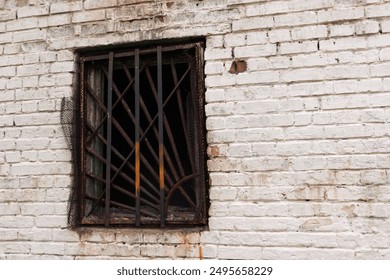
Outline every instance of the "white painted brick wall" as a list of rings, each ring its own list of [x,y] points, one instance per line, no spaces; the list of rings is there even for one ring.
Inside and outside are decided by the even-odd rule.
[[[302,1],[298,0],[267,1],[263,0],[221,0],[137,1],[120,0],[100,1],[22,1],[16,6],[0,0],[0,259],[169,258],[272,259],[389,259],[390,175],[390,4],[384,0],[348,1],[341,5],[339,1],[325,0]],[[96,228],[72,230],[67,228],[67,210],[72,177],[72,159],[61,129],[59,113],[61,98],[77,92],[77,69],[75,52],[78,48],[203,35],[206,41],[205,62],[207,150],[210,185],[209,227],[205,230],[146,230]],[[246,60],[248,70],[238,74],[228,73],[234,60]]]

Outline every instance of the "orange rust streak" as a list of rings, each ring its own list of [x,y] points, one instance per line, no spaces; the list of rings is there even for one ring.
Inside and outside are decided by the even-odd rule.
[[[202,246],[203,245],[199,244],[199,259],[202,260],[203,258],[203,251]]]
[[[164,163],[163,158],[164,160],[164,153],[163,146],[161,143],[159,146],[159,160],[160,158],[159,170],[160,188],[160,189],[164,189]]]
[[[140,151],[139,142],[136,142],[135,145],[135,182],[136,196],[139,197],[140,183]]]

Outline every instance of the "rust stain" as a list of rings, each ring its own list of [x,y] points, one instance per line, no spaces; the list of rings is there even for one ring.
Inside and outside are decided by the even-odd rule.
[[[210,157],[215,157],[219,156],[219,150],[218,146],[210,146],[210,148],[209,153]]]
[[[199,244],[199,259],[202,260],[203,258],[203,251],[202,246],[203,245]]]
[[[164,156],[164,148],[162,144],[160,144],[159,147],[159,156],[160,160],[159,169],[160,189],[164,190],[164,160],[163,162]]]

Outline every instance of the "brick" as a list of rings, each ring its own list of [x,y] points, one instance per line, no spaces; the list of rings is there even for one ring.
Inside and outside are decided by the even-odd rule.
[[[360,7],[353,8],[349,7],[350,8],[340,9],[335,9],[323,11],[319,11],[317,15],[318,21],[320,23],[325,22],[329,22],[345,20],[359,19],[364,17],[365,13],[364,8]]]
[[[235,21],[233,21],[232,27],[234,32],[235,31],[239,31],[257,29],[263,29],[272,27],[274,25],[274,21],[272,17],[256,17],[254,18],[242,19]]]
[[[381,5],[369,6],[365,8],[368,19],[369,18],[382,17],[389,16],[390,14],[390,4],[383,4]]]
[[[355,26],[355,28],[356,34],[360,35],[365,34],[371,34],[378,33],[379,31],[379,23],[376,21],[364,21],[359,23]]]
[[[0,22],[2,21],[6,21],[11,20],[16,18],[16,12],[12,10],[2,10],[0,13]]]
[[[88,10],[91,9],[96,9],[103,8],[112,7],[117,5],[117,0],[101,1],[88,0],[84,2],[84,8]]]
[[[355,32],[355,26],[351,24],[347,24],[339,25],[335,24],[337,25],[332,25],[328,28],[330,28],[330,37],[334,37],[349,36],[353,35]]]
[[[55,26],[66,25],[71,23],[71,18],[72,20],[71,14],[58,14],[56,15],[51,15],[48,17],[47,18],[47,25],[45,25],[45,27],[50,26],[48,27]]]
[[[205,58],[206,60],[210,60],[227,59],[232,58],[232,49],[230,48],[225,48],[223,49],[216,49],[206,50],[205,53]]]
[[[367,39],[368,47],[372,48],[373,47],[389,47],[390,45],[390,34],[383,34],[379,35],[375,35],[367,37]]]
[[[297,26],[309,24],[313,24],[317,23],[317,17],[315,12],[311,12],[292,13],[284,15],[280,15],[274,16],[275,25],[276,27],[285,26]]]
[[[279,50],[280,54],[288,54],[303,53],[314,52],[318,50],[318,42],[314,41],[307,41],[303,42],[285,43],[281,43],[280,46]]]
[[[246,40],[248,45],[259,44],[263,44],[267,42],[268,38],[267,33],[264,31],[259,32],[253,31],[252,31],[245,36],[247,37]]]
[[[221,74],[224,70],[224,66],[222,62],[215,62],[211,63],[206,63],[205,70],[205,74]]]
[[[281,80],[286,82],[301,81],[305,81],[322,80],[324,77],[324,72],[318,69],[301,69],[297,70],[293,70],[284,72],[281,75]]]
[[[223,43],[221,41],[221,47],[224,43],[227,47],[237,46],[241,46],[246,44],[248,34],[228,34],[224,36]]]
[[[344,50],[348,49],[349,50],[359,49],[363,49],[367,48],[368,44],[365,38],[359,38],[345,38],[335,39],[320,41],[319,46],[320,50],[331,51]]]
[[[336,66],[332,67],[330,66],[325,68],[324,70],[324,74],[326,79],[336,79],[357,78],[364,78],[369,76],[370,69],[369,66],[363,65],[359,65],[357,66]]]
[[[65,61],[63,62],[56,62],[51,64],[50,67],[50,73],[59,73],[70,72],[74,71],[75,65],[73,61],[69,62]]]
[[[27,7],[22,7],[18,8],[17,12],[18,18],[21,18],[39,16],[48,15],[49,13],[49,7],[45,6],[41,7],[38,6],[34,7],[29,6]]]
[[[320,26],[313,26],[305,27],[294,29],[291,32],[293,41],[294,40],[301,40],[319,38],[326,38],[328,35],[328,31],[327,26],[322,25]]]
[[[105,11],[103,10],[93,10],[95,11],[78,12],[74,13],[72,19],[72,23],[76,23],[85,22],[95,21],[104,20],[105,18]]]
[[[67,3],[62,2],[52,3],[50,7],[50,12],[51,14],[62,13],[78,11],[82,10],[83,5],[82,1],[74,1],[72,2],[65,2]]]
[[[268,36],[271,43],[282,42],[290,41],[291,39],[291,31],[287,29],[276,29],[268,32]]]
[[[382,21],[381,25],[381,29],[383,33],[387,33],[390,32],[390,22],[389,20],[385,20],[383,21]]]
[[[371,75],[374,77],[388,76],[388,75],[390,72],[389,67],[390,63],[386,63],[382,64],[378,64],[371,66]]]
[[[18,20],[7,22],[6,27],[7,32],[11,31],[24,30],[28,29],[37,28],[38,26],[38,19],[24,18]]]
[[[236,47],[234,51],[236,58],[246,58],[251,57],[266,56],[275,55],[276,53],[276,45],[272,44],[268,44],[266,45],[256,45],[241,47]]]
[[[49,72],[50,65],[48,64],[31,64],[33,65],[28,65],[18,66],[17,69],[17,75],[20,76],[32,76],[45,74]]]

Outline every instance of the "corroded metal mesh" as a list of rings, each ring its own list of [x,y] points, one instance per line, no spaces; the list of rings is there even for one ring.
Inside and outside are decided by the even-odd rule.
[[[68,205],[68,224],[71,228],[77,226],[79,214],[78,207],[77,205],[80,203],[79,194],[78,188],[77,188],[79,164],[78,163],[77,133],[78,129],[77,123],[78,113],[78,102],[77,98],[73,97],[63,97],[61,101],[61,108],[60,117],[62,129],[65,137],[65,140],[72,154],[73,170],[73,174],[72,181],[70,186],[71,190]]]

